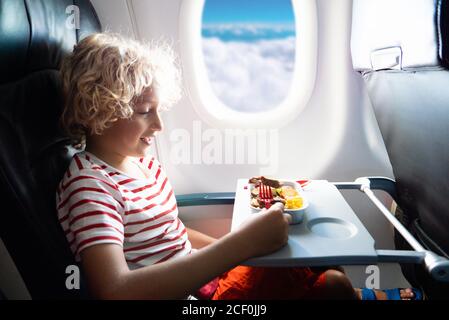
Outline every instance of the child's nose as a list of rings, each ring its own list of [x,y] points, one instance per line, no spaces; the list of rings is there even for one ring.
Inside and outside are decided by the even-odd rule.
[[[153,122],[152,120],[151,126],[150,126],[153,131],[162,131],[163,129],[163,123],[161,118],[160,115],[157,115]]]

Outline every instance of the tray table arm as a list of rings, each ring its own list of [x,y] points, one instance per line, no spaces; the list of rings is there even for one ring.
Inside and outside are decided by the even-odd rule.
[[[395,182],[394,180],[386,177],[363,177],[369,180],[371,190],[381,190],[387,192],[396,202],[397,196]],[[340,190],[361,190],[361,183],[358,179],[354,182],[338,182],[332,183]]]
[[[235,197],[235,193],[231,192],[221,192],[219,193],[194,193],[190,194],[178,195],[176,197],[178,207],[194,206],[213,205],[229,205],[234,204]]]
[[[364,177],[356,179],[353,183],[333,183],[340,190],[351,189],[355,190],[357,189],[365,193],[367,196],[411,246],[415,251],[376,250],[379,255],[379,261],[392,262],[423,263],[431,276],[436,280],[445,282],[449,282],[449,260],[444,257],[440,256],[433,252],[425,249],[401,223],[383,204],[376,196],[372,190],[377,189],[383,190],[387,192],[395,199],[396,193],[394,186],[394,180],[378,177]]]

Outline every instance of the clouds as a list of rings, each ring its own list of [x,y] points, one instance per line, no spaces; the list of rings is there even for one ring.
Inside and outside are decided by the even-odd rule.
[[[295,37],[295,26],[292,24],[270,24],[266,23],[262,24],[252,23],[241,23],[239,24],[204,24],[202,30],[202,34],[204,38],[216,37],[224,41],[240,41],[248,42],[266,39],[275,39],[291,37]]]
[[[281,25],[270,30],[265,26],[252,25],[240,26],[233,28],[225,25],[215,26],[215,34],[226,34],[225,39],[215,37],[203,38],[203,49],[206,66],[214,93],[229,107],[236,110],[251,112],[264,111],[272,108],[279,104],[287,95],[290,88],[293,73],[295,56],[295,36],[279,37],[286,34],[288,26]],[[251,36],[253,40],[240,40]],[[277,37],[267,36],[277,33]],[[236,39],[239,33],[243,35]]]

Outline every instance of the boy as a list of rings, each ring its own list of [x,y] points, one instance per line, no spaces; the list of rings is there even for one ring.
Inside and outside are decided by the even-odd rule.
[[[66,101],[62,119],[63,126],[75,144],[86,149],[75,155],[57,190],[58,217],[76,259],[80,260],[93,297],[108,299],[164,299],[183,298],[201,288],[196,294],[202,298],[231,299],[356,298],[356,294],[349,281],[340,271],[332,270],[316,273],[307,268],[256,268],[236,266],[248,258],[273,252],[285,244],[288,237],[288,215],[284,214],[282,204],[278,204],[249,220],[236,231],[216,239],[185,227],[179,219],[174,193],[163,169],[155,158],[148,156],[149,148],[155,135],[163,129],[160,111],[174,104],[180,97],[180,76],[170,49],[163,46],[148,46],[110,34],[94,34],[82,40],[64,62],[61,70]]]

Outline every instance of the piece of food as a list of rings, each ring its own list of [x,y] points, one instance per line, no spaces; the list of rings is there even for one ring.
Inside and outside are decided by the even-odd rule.
[[[299,196],[294,196],[296,197],[290,197],[286,199],[285,208],[288,209],[300,209],[303,205],[303,198]]]
[[[285,206],[286,201],[285,199],[279,196],[275,196],[273,199],[272,203],[280,202],[284,204]]]
[[[251,201],[251,206],[256,208],[260,208],[259,199],[255,198],[254,197]]]
[[[251,192],[251,197],[253,198],[257,198],[259,195],[259,187],[256,187],[252,189]]]
[[[260,176],[258,177],[253,177],[249,179],[248,183],[252,184],[259,185],[261,181],[261,177]]]
[[[252,207],[262,209],[266,207],[265,203],[260,197],[260,183],[269,186],[271,190],[272,198],[270,202],[272,204],[279,202],[283,203],[286,209],[300,209],[304,206],[304,201],[299,192],[293,186],[289,185],[284,185],[281,181],[274,179],[270,179],[263,176],[253,177],[248,182],[254,185],[251,190],[251,198],[250,203]]]
[[[260,188],[258,187],[254,187],[251,191],[251,197],[254,198],[255,198],[259,197],[260,193]],[[272,196],[275,197],[279,195],[276,193],[276,189],[272,188],[271,187]]]
[[[282,185],[281,184],[278,180],[272,179],[267,178],[263,176],[259,176],[257,177],[253,177],[249,179],[248,183],[258,186],[262,183],[273,188],[278,188]]]
[[[283,198],[294,197],[299,195],[297,190],[294,188],[290,186],[282,186],[280,189],[280,194]]]
[[[269,186],[273,188],[279,188],[281,185],[279,181],[274,179],[269,179],[263,176],[260,179],[262,184]]]

